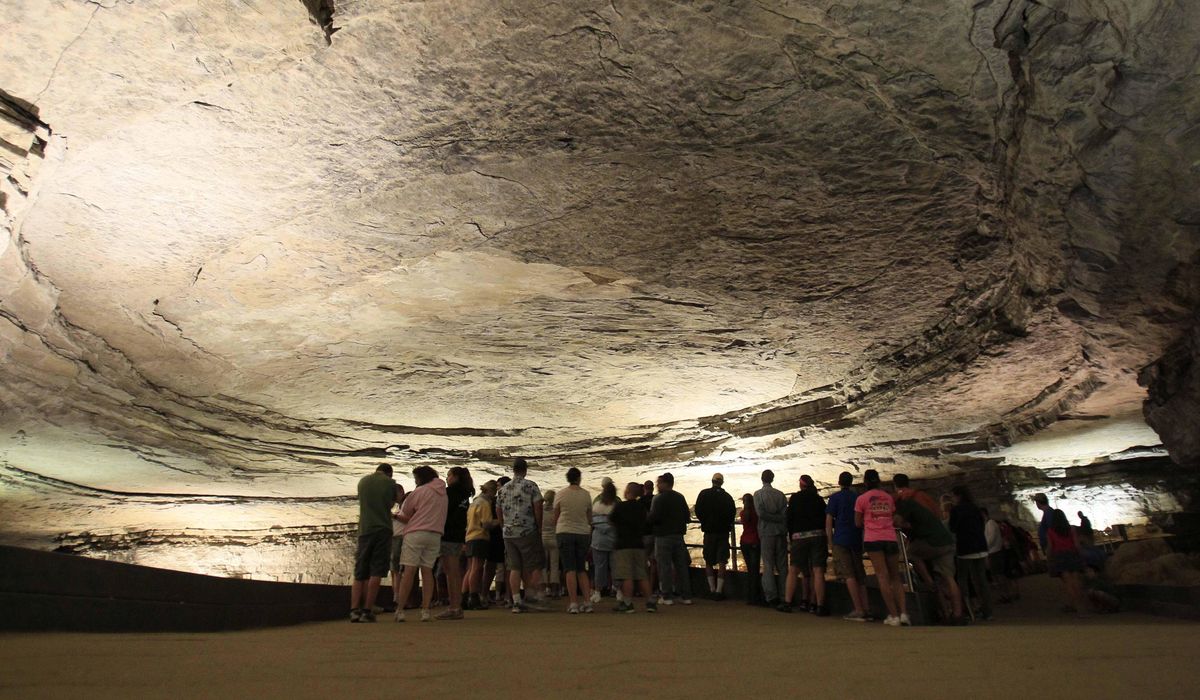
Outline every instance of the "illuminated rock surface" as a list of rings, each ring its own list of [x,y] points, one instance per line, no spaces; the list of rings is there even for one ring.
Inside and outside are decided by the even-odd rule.
[[[488,465],[520,452],[557,471],[569,463],[624,477],[674,468],[688,493],[719,468],[746,491],[763,465],[832,482],[843,468],[976,475],[1005,495],[990,467],[1055,469],[1113,462],[1134,475],[1077,481],[1085,493],[1120,493],[1112,523],[1189,507],[1160,484],[1176,475],[1157,436],[1141,423],[1143,379],[1149,419],[1178,462],[1196,463],[1198,257],[1200,216],[1200,7],[1172,2],[736,2],[449,2],[401,3],[10,0],[0,62],[4,235],[0,240],[0,532],[5,540],[239,575],[335,578],[354,480],[376,462]],[[1052,449],[1022,448],[1021,439],[1053,424]]]

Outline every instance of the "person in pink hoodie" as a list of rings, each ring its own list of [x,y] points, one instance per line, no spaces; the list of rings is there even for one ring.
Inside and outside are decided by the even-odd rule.
[[[431,467],[421,466],[413,470],[416,487],[406,498],[399,512],[394,517],[404,524],[403,533],[404,542],[400,560],[403,571],[401,578],[399,601],[407,600],[419,567],[422,579],[422,596],[421,621],[425,622],[431,619],[430,607],[436,586],[433,576],[433,568],[441,551],[441,540],[448,510],[446,484]],[[405,613],[401,605],[395,613],[395,622],[405,622]]]

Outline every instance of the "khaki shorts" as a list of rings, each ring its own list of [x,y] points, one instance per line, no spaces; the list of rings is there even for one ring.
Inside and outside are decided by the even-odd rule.
[[[911,558],[925,561],[932,573],[947,580],[953,580],[955,576],[955,560],[956,546],[952,544],[939,547],[933,547],[920,540],[911,540],[908,545],[908,552]]]
[[[646,555],[644,549],[621,549],[613,552],[613,578],[622,581],[639,581],[646,580],[648,576]]]
[[[435,532],[425,531],[418,531],[405,534],[400,559],[400,565],[408,567],[432,568],[441,554],[441,535]]]
[[[443,540],[440,546],[440,554],[444,557],[449,557],[462,556],[465,545],[464,543],[447,542]]]
[[[537,571],[546,567],[546,557],[540,532],[535,530],[523,536],[514,538],[505,537],[505,565],[510,571],[529,572]]]
[[[834,544],[833,549],[834,568],[836,577],[840,580],[847,580],[852,579],[860,583],[866,582],[865,569],[862,552],[853,550],[843,546]]]

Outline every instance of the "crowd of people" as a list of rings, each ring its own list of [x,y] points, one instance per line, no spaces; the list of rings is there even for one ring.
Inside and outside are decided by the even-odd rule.
[[[569,468],[564,488],[543,491],[528,476],[527,461],[515,459],[511,476],[481,484],[477,493],[469,468],[449,468],[444,482],[429,465],[413,469],[414,489],[409,493],[394,481],[390,465],[382,464],[358,484],[360,515],[350,621],[373,622],[381,579],[391,573],[395,621],[407,621],[406,608],[417,607],[421,621],[463,619],[464,611],[503,606],[517,614],[546,609],[547,598],[566,597],[568,614],[588,614],[607,595],[615,599],[614,613],[634,613],[640,596],[648,613],[667,605],[692,605],[691,556],[684,538],[694,515],[702,534],[707,598],[724,601],[736,523],[742,525],[738,547],[747,569],[746,602],[790,613],[798,610],[829,617],[825,574],[832,557],[834,578],[845,583],[852,609],[841,619],[857,623],[880,618],[885,625],[899,627],[912,624],[907,608],[905,560],[922,586],[937,593],[936,618],[953,625],[994,618],[995,605],[1020,598],[1018,579],[1030,571],[1039,552],[1044,552],[1050,573],[1063,581],[1068,613],[1085,610],[1084,575],[1103,568],[1085,516],[1077,529],[1039,493],[1033,499],[1043,515],[1038,533],[1040,550],[1030,534],[1005,518],[991,519],[965,486],[956,486],[938,502],[897,473],[888,491],[875,470],[866,470],[860,489],[848,471],[839,475],[838,490],[825,499],[810,476],[804,474],[790,497],[774,486],[774,472],[763,471],[760,490],[742,496],[740,510],[717,473],[690,507],[668,472],[652,482],[626,484],[622,491],[607,477],[595,497],[581,486],[581,470]],[[874,571],[885,614],[874,617],[867,597],[865,559]],[[446,606],[436,617],[432,612],[436,599]]]

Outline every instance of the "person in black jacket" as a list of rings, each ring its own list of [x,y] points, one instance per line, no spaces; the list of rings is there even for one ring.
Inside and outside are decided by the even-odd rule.
[[[703,534],[703,553],[707,582],[713,600],[725,600],[724,590],[726,567],[730,558],[730,539],[736,514],[736,508],[733,498],[723,488],[724,475],[717,473],[712,476],[712,487],[701,491],[698,495],[694,508],[695,516],[699,520]]]
[[[958,485],[951,490],[953,506],[950,512],[948,527],[956,537],[957,570],[956,577],[965,604],[969,604],[972,591],[980,602],[979,614],[985,622],[992,620],[993,610],[990,585],[987,579],[987,563],[988,549],[985,532],[985,520],[981,510],[975,503],[966,486]]]
[[[689,574],[690,558],[684,539],[690,516],[690,509],[684,497],[673,489],[673,474],[665,473],[657,479],[658,494],[653,498],[648,520],[653,535],[660,582],[660,604],[672,605],[672,579],[674,583],[673,591],[679,598],[679,602],[684,605],[692,605]]]
[[[803,475],[800,480],[800,490],[791,496],[787,509],[787,526],[789,539],[790,563],[785,598],[778,608],[781,612],[791,612],[797,577],[802,576],[808,577],[810,589],[800,604],[801,609],[807,610],[819,616],[826,616],[830,614],[825,598],[825,582],[824,577],[829,547],[825,530],[825,503],[816,488],[812,478],[808,475]]]
[[[613,557],[614,579],[621,581],[623,598],[613,611],[619,613],[631,613],[635,612],[633,603],[634,583],[638,584],[644,597],[647,612],[657,612],[657,603],[653,600],[644,546],[644,537],[647,531],[648,512],[641,500],[642,487],[634,481],[626,486],[623,501],[617,503],[608,517],[617,532]]]

